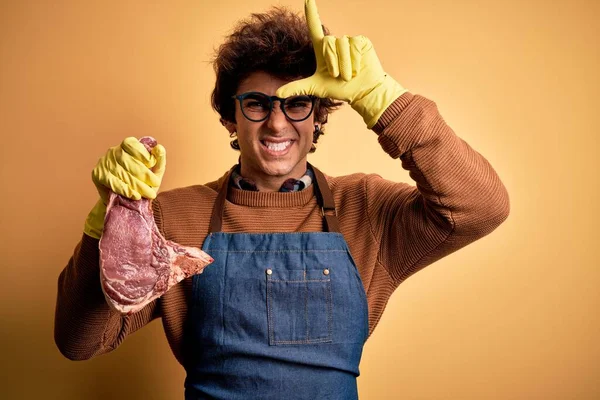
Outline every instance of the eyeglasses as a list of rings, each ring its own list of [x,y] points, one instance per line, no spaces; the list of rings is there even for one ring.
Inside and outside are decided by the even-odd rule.
[[[291,121],[298,122],[305,120],[310,116],[313,110],[316,98],[315,96],[302,95],[285,98],[281,98],[276,96],[269,96],[260,92],[248,92],[238,95],[231,96],[239,101],[241,110],[244,116],[249,120],[255,122],[260,122],[267,119],[272,111],[276,100],[280,102],[280,107],[285,116]]]

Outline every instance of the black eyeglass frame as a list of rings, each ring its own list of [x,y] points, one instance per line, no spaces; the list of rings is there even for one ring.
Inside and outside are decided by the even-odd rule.
[[[240,109],[245,118],[253,122],[260,122],[264,121],[270,117],[272,111],[276,100],[280,102],[280,108],[288,120],[295,122],[299,122],[303,121],[307,119],[311,116],[313,112],[315,107],[315,103],[318,97],[311,95],[304,95],[311,99],[311,109],[308,114],[304,118],[300,119],[294,119],[289,116],[286,111],[284,105],[286,100],[290,98],[305,96],[303,95],[296,96],[292,96],[285,98],[281,98],[277,96],[270,96],[266,94],[261,92],[251,91],[252,92],[247,92],[237,95],[233,95],[232,98],[238,100],[240,105]],[[248,117],[245,113],[243,107],[243,102],[249,95],[256,95],[263,96],[270,100],[270,107],[265,117],[261,119],[253,119]]]

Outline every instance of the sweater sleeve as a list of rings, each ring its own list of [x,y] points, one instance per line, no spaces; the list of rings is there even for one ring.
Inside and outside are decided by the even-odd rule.
[[[378,263],[384,267],[396,285],[424,267],[490,233],[506,219],[509,213],[509,198],[506,189],[489,162],[455,134],[442,118],[434,102],[421,96],[405,93],[388,108],[373,129],[379,136],[379,144],[393,158],[400,158],[402,166],[416,183],[416,187],[405,183],[394,183],[372,174],[364,181],[368,214],[372,233],[379,244]]]
[[[59,277],[55,317],[54,336],[57,347],[64,356],[72,360],[85,360],[101,354],[107,353],[115,349],[122,343],[126,336],[136,331],[158,316],[158,309],[156,300],[138,312],[127,316],[123,316],[110,308],[105,299],[101,288],[99,266],[99,241],[84,234],[82,238],[76,247],[73,255]]]

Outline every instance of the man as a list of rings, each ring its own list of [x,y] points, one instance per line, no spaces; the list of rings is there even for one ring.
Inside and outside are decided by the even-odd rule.
[[[281,8],[254,17],[240,25],[219,49],[214,63],[217,77],[212,102],[240,154],[240,163],[214,182],[157,193],[166,165],[165,149],[159,145],[149,153],[132,137],[102,156],[92,175],[101,197],[86,221],[83,237],[59,279],[55,337],[59,349],[70,359],[86,359],[114,350],[129,335],[160,316],[173,353],[186,370],[186,398],[253,399],[357,399],[356,379],[364,342],[376,326],[393,291],[405,279],[427,265],[488,234],[507,218],[509,207],[507,192],[489,163],[451,131],[429,99],[410,93],[384,72],[369,39],[326,36],[313,0],[305,1],[306,22]],[[202,273],[184,281],[134,315],[122,316],[108,308],[100,288],[98,244],[109,190],[133,199],[152,198],[156,223],[167,238],[184,245],[201,247],[216,260]],[[306,162],[331,112],[343,101],[348,102],[378,136],[382,149],[408,169],[417,186],[387,181],[376,175],[327,176]]]

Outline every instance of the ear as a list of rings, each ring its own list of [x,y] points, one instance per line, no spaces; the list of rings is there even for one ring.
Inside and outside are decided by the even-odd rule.
[[[227,129],[230,134],[231,135],[237,132],[237,124],[233,122],[225,120],[222,118],[221,117],[220,121],[223,126]]]

